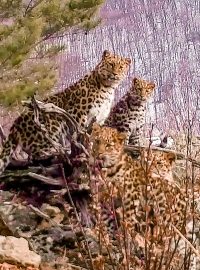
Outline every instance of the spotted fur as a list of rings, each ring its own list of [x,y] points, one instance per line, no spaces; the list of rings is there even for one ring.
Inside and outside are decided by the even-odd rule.
[[[141,150],[140,159],[133,159],[129,153],[124,150],[124,146],[126,138],[126,134],[120,133],[115,129],[107,127],[101,127],[97,124],[94,124],[91,139],[93,143],[93,156],[102,161],[102,167],[106,168],[102,171],[106,181],[115,187],[114,197],[121,199],[122,203],[121,211],[119,211],[121,221],[124,221],[129,224],[134,232],[136,230],[144,233],[147,226],[154,231],[161,230],[171,230],[171,223],[182,231],[185,229],[184,218],[188,204],[188,195],[173,181],[172,174],[172,167],[176,156],[172,153],[161,152],[157,150]]]
[[[100,161],[102,167],[101,174],[103,179],[104,187],[99,195],[99,199],[101,203],[101,217],[110,235],[115,237],[117,232],[121,231],[126,245],[129,245],[133,254],[138,254],[138,248],[140,248],[140,254],[143,254],[146,258],[151,257],[150,263],[153,269],[157,262],[162,262],[163,269],[177,269],[185,263],[189,266],[187,269],[198,270],[200,265],[199,256],[195,254],[186,241],[185,237],[197,250],[199,246],[199,192],[195,194],[185,186],[181,187],[177,185],[172,176],[172,169],[175,158],[175,154],[149,149],[140,150],[140,155],[138,159],[133,159],[131,154],[124,147],[126,139],[126,134],[118,132],[116,128],[102,127],[94,123],[91,136],[92,146],[92,153],[95,159]],[[145,243],[144,239],[147,239],[146,246],[148,250],[147,255],[145,249]],[[110,203],[110,208],[107,209],[103,206]],[[182,233],[183,237],[180,237],[176,230]],[[159,249],[164,251],[165,254],[158,252]],[[117,200],[118,204],[114,204]]]
[[[102,124],[109,114],[114,97],[114,91],[119,84],[124,78],[127,72],[131,62],[130,58],[126,58],[113,54],[108,51],[103,52],[102,59],[92,72],[80,80],[63,91],[50,96],[43,101],[46,103],[52,103],[68,112],[77,122],[79,126],[86,128],[95,116],[97,123]],[[8,164],[11,156],[19,144],[23,150],[34,158],[38,158],[41,154],[45,155],[53,150],[51,145],[44,135],[44,132],[35,124],[33,112],[30,110],[22,113],[14,122],[10,130],[9,135],[4,144],[0,156],[0,173],[2,173]],[[43,115],[40,113],[39,117],[40,123],[44,125],[47,131],[47,133],[55,142],[59,142],[65,129],[65,124],[62,120],[60,115],[51,113]]]
[[[131,89],[125,94],[113,108],[110,113],[104,124],[110,127],[117,128],[118,131],[122,132],[126,132],[127,136],[126,139],[126,143],[130,143],[134,145],[138,145],[140,137],[142,137],[143,127],[145,123],[145,119],[146,105],[148,99],[153,92],[155,87],[155,83],[136,78],[133,79],[133,80]]]

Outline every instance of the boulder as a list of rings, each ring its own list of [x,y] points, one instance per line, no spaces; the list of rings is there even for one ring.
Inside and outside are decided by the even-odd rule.
[[[0,236],[0,262],[6,262],[23,265],[24,266],[32,266],[37,267],[41,264],[41,259],[40,255],[37,254],[29,249],[28,242],[26,239],[22,238],[18,238],[11,236]]]

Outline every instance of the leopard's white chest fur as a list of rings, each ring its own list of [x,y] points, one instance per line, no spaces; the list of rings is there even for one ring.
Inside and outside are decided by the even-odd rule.
[[[96,122],[100,124],[101,125],[104,123],[110,112],[114,101],[114,89],[109,90],[111,91],[102,94],[100,95],[104,97],[103,98],[99,104],[97,101],[98,100],[95,100],[93,105],[89,112],[87,120],[87,124],[88,126],[94,117],[96,118]]]

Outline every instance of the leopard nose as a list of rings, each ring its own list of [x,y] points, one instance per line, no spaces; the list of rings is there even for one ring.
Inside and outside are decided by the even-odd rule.
[[[108,77],[110,79],[114,79],[115,77],[115,75],[113,74],[109,74]]]
[[[103,153],[101,153],[98,155],[99,159],[104,159]]]
[[[107,161],[108,157],[107,159],[107,155],[106,157],[105,154],[104,155],[103,153],[99,155],[99,160],[103,161],[103,162]]]

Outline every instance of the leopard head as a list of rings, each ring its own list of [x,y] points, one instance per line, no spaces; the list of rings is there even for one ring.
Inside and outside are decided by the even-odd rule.
[[[144,80],[138,78],[134,78],[132,82],[132,91],[138,95],[143,99],[146,100],[153,92],[155,88],[155,84],[152,82]]]
[[[102,166],[106,168],[111,167],[117,163],[123,151],[124,145],[126,139],[126,135],[127,134],[118,132],[116,129],[104,126],[102,127],[95,123],[93,126],[92,135],[91,133],[92,150],[93,156],[97,159],[102,161]]]
[[[113,54],[107,50],[106,49],[103,53],[101,62],[97,65],[96,69],[95,69],[97,73],[101,83],[106,87],[117,86],[121,80],[123,80],[128,70],[131,63],[131,59],[122,57],[118,55]]]
[[[174,153],[170,152],[165,152],[157,150],[147,149],[146,149],[141,152],[141,156],[140,157],[142,162],[144,166],[147,165],[147,170],[149,174],[150,175],[155,178],[161,178],[171,181],[173,180],[172,173],[173,164],[174,164],[176,157]]]

